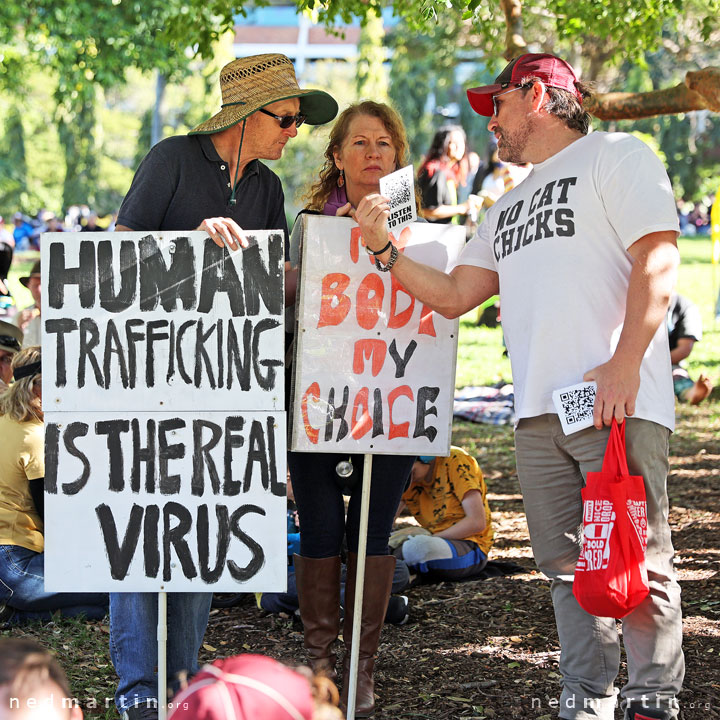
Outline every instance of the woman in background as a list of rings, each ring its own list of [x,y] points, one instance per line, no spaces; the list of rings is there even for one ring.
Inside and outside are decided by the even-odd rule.
[[[429,151],[418,172],[418,184],[421,193],[423,209],[422,216],[430,222],[451,223],[456,216],[468,215],[478,205],[476,196],[470,195],[467,201],[458,203],[458,188],[465,183],[467,167],[462,162],[466,147],[466,134],[460,125],[449,125],[441,128],[436,132]]]
[[[301,529],[299,556],[295,556],[295,568],[301,615],[304,624],[305,644],[313,670],[335,676],[335,657],[333,649],[339,626],[341,549],[345,538],[349,549],[343,636],[347,649],[344,668],[343,704],[347,702],[347,692],[362,488],[360,481],[352,488],[346,518],[339,464],[348,460],[348,454],[290,452],[288,461]],[[310,189],[308,211],[326,215],[354,217],[356,209],[366,195],[379,192],[380,178],[408,164],[408,146],[402,121],[394,110],[385,104],[366,101],[348,107],[337,119],[331,133],[319,179]],[[395,512],[410,474],[414,456],[375,455],[373,459],[356,704],[356,717],[367,717],[374,712],[374,663],[392,584],[396,558],[388,554],[388,542]],[[350,456],[356,470],[362,470],[363,455]]]

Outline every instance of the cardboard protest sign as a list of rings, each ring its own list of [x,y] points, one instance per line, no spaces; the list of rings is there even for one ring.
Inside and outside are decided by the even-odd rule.
[[[446,320],[417,301],[388,273],[379,273],[363,248],[357,224],[348,218],[303,215],[301,228],[302,242],[299,297],[296,309],[296,324],[290,448],[295,451],[438,455],[449,454],[457,342],[458,320]],[[464,229],[456,226],[413,223],[394,239],[400,251],[419,261],[444,270],[464,246]]]
[[[47,590],[117,591],[200,590],[261,591],[285,589],[287,567],[285,458],[286,450],[284,413],[184,413],[73,412],[52,414],[46,425],[46,554],[45,572]]]
[[[215,245],[205,233],[92,233],[43,236],[43,392],[46,428],[45,572],[48,591],[283,591],[286,584],[286,426],[284,412],[284,257],[282,232],[257,230],[251,237],[251,248],[233,253]]]
[[[46,235],[42,251],[43,285],[44,377],[52,365],[53,382],[43,385],[45,407],[65,410],[104,409],[223,410],[245,409],[284,410],[283,379],[284,243],[281,231],[262,231],[249,236],[254,243],[247,250],[231,253],[215,244],[205,233],[166,233],[80,234]]]

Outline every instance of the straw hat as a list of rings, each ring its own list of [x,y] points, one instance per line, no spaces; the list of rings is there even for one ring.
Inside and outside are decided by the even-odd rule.
[[[330,121],[337,115],[338,103],[327,93],[321,90],[299,89],[293,65],[289,58],[281,54],[262,54],[238,59],[227,64],[220,73],[220,84],[223,103],[218,113],[192,130],[188,134],[211,134],[227,129],[267,105],[284,99],[298,97],[300,101],[300,113],[305,114],[307,124],[319,125]]]

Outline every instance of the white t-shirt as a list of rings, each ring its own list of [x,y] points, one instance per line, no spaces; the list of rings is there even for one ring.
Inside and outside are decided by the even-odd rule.
[[[611,359],[623,326],[632,259],[627,250],[639,238],[656,231],[679,231],[671,185],[661,161],[643,142],[627,134],[594,132],[576,141],[544,162],[536,165],[526,179],[491,207],[473,239],[467,244],[455,265],[472,265],[499,272],[502,323],[513,371],[516,419],[556,412],[551,399],[552,390],[582,381],[585,372]],[[641,368],[641,381],[634,415],[674,429],[674,401],[666,325],[661,323],[645,354]]]

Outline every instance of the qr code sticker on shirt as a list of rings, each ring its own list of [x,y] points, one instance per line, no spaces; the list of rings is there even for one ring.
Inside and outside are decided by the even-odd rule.
[[[553,392],[552,398],[564,431],[566,435],[591,426],[593,422],[593,412],[596,393],[596,382],[586,382],[559,389]]]

